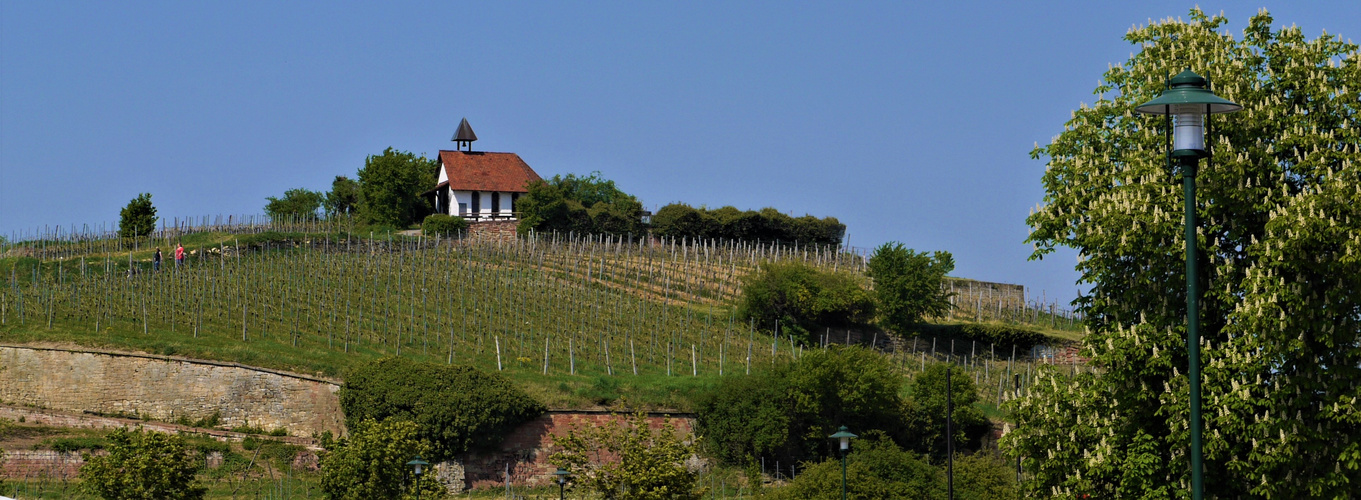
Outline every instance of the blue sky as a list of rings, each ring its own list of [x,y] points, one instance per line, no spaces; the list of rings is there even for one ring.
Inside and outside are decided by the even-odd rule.
[[[467,116],[479,136],[478,150],[517,152],[542,175],[599,171],[652,208],[674,201],[836,216],[847,225],[851,245],[868,248],[894,239],[918,250],[952,251],[960,277],[1024,284],[1032,296],[1071,299],[1079,289],[1071,250],[1031,263],[1024,216],[1042,197],[1042,162],[1027,157],[1034,144],[1048,142],[1079,103],[1093,101],[1092,91],[1108,65],[1124,62],[1135,48],[1120,38],[1132,26],[1167,17],[1185,17],[1193,2],[1090,2],[608,2],[371,2],[0,2],[0,235],[50,225],[116,223],[118,210],[140,192],[150,192],[161,216],[260,213],[267,197],[296,186],[325,191],[335,175],[353,175],[367,156],[391,147],[429,155],[446,148],[460,119]],[[1235,34],[1260,7],[1269,7],[1279,25],[1298,24],[1311,39],[1323,31],[1361,39],[1361,1],[1200,3],[1207,12],[1225,11]]]

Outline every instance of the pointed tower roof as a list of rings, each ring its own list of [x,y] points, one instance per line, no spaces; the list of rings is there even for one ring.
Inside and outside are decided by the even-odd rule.
[[[459,147],[466,146],[471,150],[471,142],[476,141],[477,139],[476,135],[465,116],[462,120],[457,129],[452,141],[457,143]]]

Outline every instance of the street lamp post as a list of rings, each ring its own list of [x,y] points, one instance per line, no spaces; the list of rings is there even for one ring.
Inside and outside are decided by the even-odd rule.
[[[843,470],[843,492],[842,499],[846,500],[847,496],[846,467],[846,457],[849,447],[849,440],[859,436],[849,432],[846,426],[840,426],[839,431],[828,438],[839,439],[839,448],[842,460]]]
[[[952,388],[951,379],[952,365],[947,364],[946,377],[947,407],[946,417],[947,463],[947,499],[953,500],[953,442],[954,438],[952,421],[953,415]]]
[[[556,481],[560,487],[560,499],[565,499],[565,485],[570,478],[570,472],[562,468],[558,468],[554,474],[557,478]]]
[[[1172,143],[1167,154],[1167,163],[1177,160],[1183,177],[1185,217],[1187,305],[1187,344],[1189,363],[1190,414],[1192,495],[1193,500],[1202,500],[1203,491],[1202,421],[1201,409],[1198,301],[1199,297],[1196,246],[1195,177],[1199,159],[1211,156],[1205,145],[1205,116],[1210,114],[1231,113],[1241,110],[1242,106],[1217,96],[1209,89],[1207,80],[1188,69],[1168,80],[1168,87],[1159,97],[1135,108],[1140,113],[1166,116],[1168,121],[1175,119],[1167,131]]]
[[[419,500],[420,494],[420,482],[419,484],[420,477],[424,471],[425,466],[429,466],[429,463],[422,460],[418,454],[413,460],[406,462],[408,466],[412,467],[414,475],[415,481],[416,498]]]

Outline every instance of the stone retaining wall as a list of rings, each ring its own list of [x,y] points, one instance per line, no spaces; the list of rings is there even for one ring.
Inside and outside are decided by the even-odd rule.
[[[183,416],[193,421],[219,412],[222,426],[233,427],[244,425],[270,430],[285,428],[291,436],[305,437],[326,431],[342,436],[345,431],[337,394],[339,382],[313,377],[228,363],[163,356],[94,350],[0,345],[0,402],[48,409],[148,418],[172,423]]]

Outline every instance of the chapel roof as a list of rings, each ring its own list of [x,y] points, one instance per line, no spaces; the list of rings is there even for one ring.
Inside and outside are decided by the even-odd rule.
[[[535,172],[515,153],[481,152],[440,150],[439,155],[439,164],[444,170],[448,179],[448,183],[441,183],[437,188],[447,185],[454,190],[515,192],[527,192],[527,186],[529,182],[541,180],[540,176]]]

